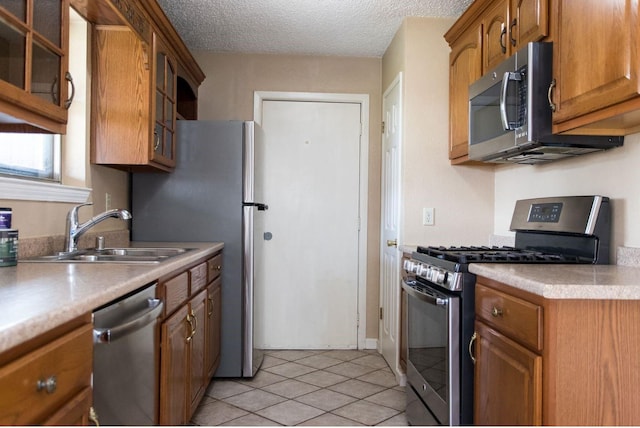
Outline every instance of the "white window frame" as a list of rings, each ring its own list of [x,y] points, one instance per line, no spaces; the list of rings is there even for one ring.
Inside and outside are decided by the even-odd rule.
[[[4,177],[0,177],[0,199],[37,201],[79,203],[85,203],[91,192],[90,188],[70,186],[50,182]]]

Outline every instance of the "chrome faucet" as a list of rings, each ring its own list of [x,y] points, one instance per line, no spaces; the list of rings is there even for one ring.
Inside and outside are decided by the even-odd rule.
[[[90,228],[108,218],[119,218],[122,220],[128,220],[132,218],[130,212],[124,209],[111,209],[95,216],[84,223],[79,224],[78,219],[78,211],[80,207],[93,205],[91,202],[73,207],[68,213],[66,221],[65,244],[65,252],[72,252],[77,250],[77,242],[80,236],[86,232]]]

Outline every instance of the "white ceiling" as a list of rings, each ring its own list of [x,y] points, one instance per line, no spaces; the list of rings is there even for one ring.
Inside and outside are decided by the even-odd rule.
[[[409,16],[432,17],[458,17],[473,0],[158,0],[167,15],[190,50],[203,50],[219,52],[354,56],[359,57],[382,57],[404,17]]]

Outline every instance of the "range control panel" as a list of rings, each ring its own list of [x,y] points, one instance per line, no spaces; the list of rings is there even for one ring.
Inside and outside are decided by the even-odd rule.
[[[561,215],[563,204],[561,203],[540,203],[536,204],[532,204],[528,218],[528,222],[537,222],[554,223],[558,223]]]

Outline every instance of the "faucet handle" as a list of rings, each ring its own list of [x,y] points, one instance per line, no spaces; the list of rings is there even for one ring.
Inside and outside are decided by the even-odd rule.
[[[91,202],[87,202],[89,203],[85,203],[77,205],[71,208],[71,209],[68,214],[68,219],[71,219],[77,221],[79,207],[80,208],[84,206],[89,206],[94,204]]]

